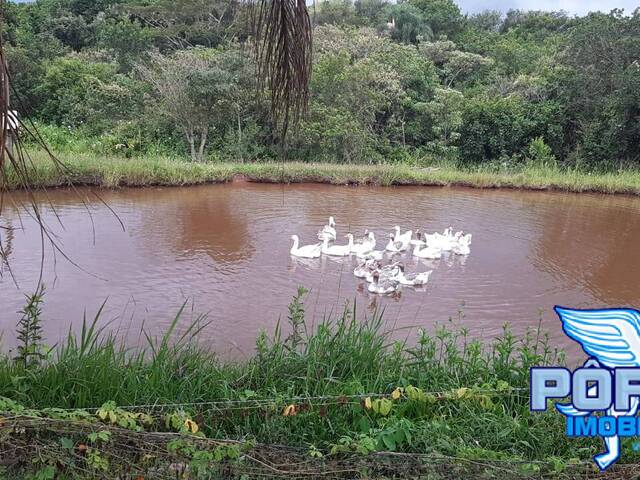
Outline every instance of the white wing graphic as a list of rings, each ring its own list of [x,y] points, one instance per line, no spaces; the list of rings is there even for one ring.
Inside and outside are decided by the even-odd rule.
[[[575,310],[556,306],[555,310],[562,322],[564,332],[571,338],[580,344],[589,357],[595,358],[599,364],[610,369],[618,367],[640,367],[640,312],[630,309]],[[604,437],[606,452],[594,456],[594,460],[601,470],[605,470],[619,459],[621,450],[619,435]],[[612,406],[606,410],[606,415],[617,418],[622,415],[635,416],[638,409],[639,402],[637,397],[632,400],[628,412],[618,411]],[[570,417],[588,415],[592,412],[581,411],[571,404],[556,404],[556,408],[564,415]],[[597,387],[592,385],[589,391]]]
[[[564,332],[571,338],[580,344],[587,355],[596,358],[600,364],[608,368],[625,367],[640,367],[640,312],[632,309],[574,310],[557,306],[554,309],[562,321]]]

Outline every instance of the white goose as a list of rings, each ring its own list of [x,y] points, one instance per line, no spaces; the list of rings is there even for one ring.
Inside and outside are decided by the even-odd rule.
[[[299,246],[299,239],[298,235],[292,235],[291,238],[293,241],[293,245],[290,251],[290,254],[296,257],[307,258],[319,258],[321,254],[321,249],[322,245],[320,243],[311,245]]]
[[[369,229],[365,229],[364,234],[362,237],[358,238],[354,238],[354,242],[357,244],[361,244],[368,240],[369,233]]]
[[[381,261],[384,257],[384,253],[386,253],[382,250],[373,250],[368,252],[362,253],[358,253],[356,254],[358,258],[367,260],[372,259],[377,261]]]
[[[377,272],[373,274],[373,281],[368,286],[368,290],[370,293],[381,294],[392,294],[397,292],[400,288],[400,283],[392,278],[386,277],[381,277],[379,273]]]
[[[353,236],[350,234],[348,234],[349,242],[347,245],[335,245],[329,246],[329,239],[325,237],[323,243],[321,251],[326,255],[335,256],[349,256],[353,247]]]
[[[449,228],[441,234],[437,232],[432,234],[424,235],[427,246],[429,246],[441,249],[443,251],[451,251],[455,242],[455,239],[453,235],[450,235]]]
[[[377,265],[377,269],[365,278],[370,283],[374,281],[373,275],[377,273],[381,280],[390,279],[394,279],[399,274],[400,270],[400,263],[396,262],[396,263],[389,264],[384,266]]]
[[[435,245],[429,245],[426,247],[422,248],[418,245],[415,245],[413,252],[413,256],[420,258],[436,260],[434,259],[440,259],[442,256],[442,250],[439,246]]]
[[[426,246],[426,244],[425,240],[424,240],[421,232],[420,229],[416,229],[414,233],[415,238],[413,238],[409,241],[410,245],[414,246],[418,245],[422,247]]]
[[[399,225],[394,227],[395,233],[393,237],[393,238],[395,242],[410,243],[412,239],[413,235],[413,231],[409,230],[404,233],[401,234],[401,230]]]
[[[376,245],[376,241],[375,236],[373,232],[369,232],[365,238],[360,243],[354,243],[352,249],[352,253],[359,254],[365,254],[373,250]],[[352,234],[347,234],[349,235],[353,238]]]
[[[425,272],[405,275],[404,270],[404,265],[399,265],[399,273],[394,277],[399,283],[403,285],[414,286],[420,286],[425,285],[428,281],[432,271]]]
[[[362,261],[358,263],[358,266],[356,266],[353,273],[358,278],[368,278],[380,267],[379,263],[375,260],[371,259],[371,260]]]
[[[325,238],[330,241],[335,241],[337,237],[335,226],[334,216],[330,216],[328,225],[325,225],[318,233],[318,239],[324,242]]]
[[[457,255],[470,255],[470,247],[472,236],[472,234],[468,234],[466,235],[462,235],[458,238],[456,243],[452,248],[452,252]]]
[[[390,238],[388,243],[385,249],[390,252],[396,253],[404,251],[408,249],[409,245],[409,240],[403,241],[395,240],[396,236],[394,234],[390,234]]]

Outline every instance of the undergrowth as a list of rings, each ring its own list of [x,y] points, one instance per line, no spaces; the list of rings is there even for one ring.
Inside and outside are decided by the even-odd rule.
[[[122,478],[128,474],[149,478],[255,478],[259,471],[277,478],[327,478],[382,477],[417,478],[427,472],[434,478],[450,478],[471,472],[493,479],[526,475],[582,476],[593,472],[590,457],[602,447],[597,440],[567,440],[561,415],[550,411],[543,414],[529,412],[528,384],[530,366],[563,364],[563,357],[537,328],[516,339],[506,326],[501,336],[486,345],[470,337],[467,331],[448,324],[430,333],[421,330],[411,343],[395,341],[378,313],[364,319],[354,305],[335,318],[328,318],[313,327],[304,321],[304,292],[302,288],[289,308],[288,324],[279,326],[272,334],[263,333],[257,340],[254,357],[243,362],[224,361],[195,342],[207,323],[198,320],[178,337],[179,314],[163,337],[146,336],[146,346],[132,350],[100,326],[100,314],[84,322],[80,335],[69,334],[49,356],[37,362],[23,362],[4,356],[0,361],[0,452],[7,478]],[[627,444],[622,459],[629,464],[639,457]]]
[[[515,167],[494,164],[470,168],[460,168],[447,161],[437,162],[426,168],[400,164],[377,164],[371,165],[288,162],[284,164],[278,162],[262,163],[197,163],[173,157],[155,156],[130,158],[98,156],[84,153],[59,155],[67,170],[62,171],[50,162],[46,155],[36,151],[31,158],[30,180],[32,188],[49,188],[73,185],[87,185],[110,188],[156,186],[178,186],[210,183],[227,182],[239,177],[256,182],[279,183],[296,183],[305,182],[344,185],[382,185],[466,186],[481,188],[509,188],[539,190],[640,194],[640,172],[633,170],[624,170],[606,173],[591,173],[569,168],[563,168],[543,162],[532,162]],[[20,184],[9,168],[6,188],[19,188]]]

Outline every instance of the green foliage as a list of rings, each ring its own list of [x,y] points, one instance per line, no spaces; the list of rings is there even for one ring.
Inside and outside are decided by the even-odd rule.
[[[114,56],[119,66],[120,70],[129,71],[140,58],[144,57],[147,52],[151,49],[156,34],[151,28],[146,27],[135,21],[131,21],[126,17],[120,17],[118,18],[101,18],[96,25],[96,35],[97,39],[96,46],[109,52]]]
[[[250,32],[250,13],[245,9],[240,8],[240,4],[226,0],[154,0],[150,1],[128,0],[121,8],[129,17],[141,19],[145,25],[151,26],[154,32],[154,45],[163,52],[167,52],[177,49],[186,49],[196,46],[211,48],[219,47],[227,41],[235,37],[246,38]]]
[[[413,453],[535,465],[539,469],[560,471],[576,459],[589,462],[596,440],[565,440],[562,416],[556,412],[530,413],[528,399],[529,367],[542,364],[564,364],[563,356],[549,347],[547,336],[534,329],[517,338],[506,328],[490,345],[484,345],[450,322],[432,332],[421,331],[408,343],[394,341],[391,333],[383,330],[382,316],[362,317],[354,309],[312,325],[303,320],[303,289],[292,302],[289,329],[298,329],[294,349],[290,337],[282,336],[280,330],[259,340],[255,356],[243,361],[224,362],[192,340],[201,326],[188,326],[186,335],[176,335],[178,317],[167,333],[140,350],[131,350],[97,327],[100,317],[86,323],[78,338],[70,334],[49,361],[33,367],[27,377],[13,361],[0,356],[0,396],[0,425],[23,417],[29,421],[28,432],[17,425],[3,431],[3,441],[31,442],[36,437],[39,445],[54,445],[53,449],[42,448],[39,463],[13,462],[11,473],[40,472],[50,466],[84,469],[118,475],[121,468],[157,468],[159,462],[188,464],[191,470],[204,475],[217,465],[231,465],[242,461],[249,449],[263,445],[285,445],[303,451],[309,461],[385,452]],[[166,442],[166,453],[156,449],[151,457],[143,446]],[[20,377],[26,388],[17,391],[13,378]],[[29,449],[17,449],[19,455],[30,455]],[[631,445],[625,443],[625,455],[631,455]],[[150,409],[134,405],[157,405]],[[82,410],[100,405],[96,410]]]
[[[462,93],[453,89],[449,89],[437,88],[433,100],[426,104],[426,110],[432,119],[433,140],[427,143],[428,148],[432,154],[448,159],[455,160],[458,156],[458,149],[457,145],[460,138],[460,129],[463,121],[462,110],[464,103],[464,97]]]
[[[465,105],[460,133],[460,161],[465,165],[472,165],[495,159],[505,162],[518,161],[520,155],[533,139],[541,136],[548,145],[555,145],[560,141],[561,135],[556,123],[559,115],[558,107],[552,102],[532,103],[513,97],[501,99],[491,99],[477,98]]]
[[[385,13],[384,17],[393,26],[387,26],[387,30],[389,31],[391,38],[399,42],[415,44],[421,39],[431,39],[433,36],[433,31],[431,27],[420,10],[410,3],[400,3],[387,6],[384,11]]]
[[[544,141],[543,137],[537,137],[531,141],[528,147],[526,155],[528,161],[534,166],[540,168],[553,168],[557,166],[555,157],[552,152],[552,150]]]
[[[452,0],[409,0],[409,3],[415,6],[423,13],[425,21],[430,27],[435,37],[439,37],[445,35],[451,39],[462,29],[463,23],[463,17],[457,4]]]
[[[453,0],[409,0],[401,3],[382,0],[323,0],[310,9],[314,27],[314,62],[308,114],[289,139],[287,156],[301,160],[340,163],[430,163],[436,160],[478,166],[513,165],[532,160],[531,143],[540,136],[560,167],[592,172],[637,168],[640,161],[640,82],[639,65],[640,11],[623,13],[619,10],[573,18],[562,12],[510,10],[504,17],[494,10],[464,17]],[[250,52],[251,12],[243,2],[188,0],[42,0],[34,2],[6,5],[4,40],[19,111],[36,119],[65,151],[79,153],[94,151],[126,157],[161,154],[204,160],[254,161],[275,159],[280,153],[265,97],[257,88],[254,60]]]
[[[359,20],[356,16],[354,5],[350,0],[323,0],[317,4],[317,10],[315,13],[315,18],[316,24],[321,25],[327,24],[344,26],[349,25],[357,25]]]
[[[636,10],[632,16],[624,16],[620,10],[614,10],[609,14],[593,13],[574,25],[566,34],[566,48],[560,57],[567,68],[558,79],[562,99],[572,120],[567,126],[567,136],[577,144],[581,163],[588,168],[637,166],[640,159],[640,129],[638,121],[640,114],[640,45],[637,39],[640,35],[640,10]]]
[[[378,36],[371,29],[349,30],[338,30],[334,27],[323,27],[317,30],[318,46],[311,87],[315,94],[312,98],[308,118],[300,125],[300,131],[293,145],[298,158],[350,163],[376,163],[390,155],[394,148],[405,148],[409,145],[414,145],[429,135],[428,126],[429,118],[420,105],[430,99],[437,84],[437,79],[433,65],[419,54],[413,46],[400,45]]]
[[[16,327],[16,338],[18,343],[17,350],[17,355],[13,360],[25,369],[34,368],[38,366],[46,357],[43,344],[41,319],[42,311],[42,304],[44,300],[44,287],[42,286],[34,294],[27,296],[27,302],[24,308],[20,312],[21,318]]]
[[[137,70],[144,79],[153,86],[154,97],[148,106],[154,111],[158,111],[171,122],[175,130],[183,134],[193,161],[203,161],[211,133],[223,135],[227,129],[237,132],[239,145],[242,141],[242,131],[248,112],[252,108],[249,93],[254,86],[252,65],[239,49],[213,49],[197,48],[174,52],[170,57],[158,53],[150,54],[150,62],[138,65]]]
[[[447,87],[457,86],[459,88],[466,83],[470,83],[474,78],[478,78],[485,71],[493,65],[493,60],[474,53],[458,50],[454,42],[441,40],[433,42],[424,42],[419,45],[419,51],[435,64],[439,69],[443,84]]]
[[[45,73],[41,82],[37,88],[37,93],[44,99],[41,113],[44,120],[54,123],[75,128],[84,127],[91,131],[98,132],[133,112],[139,111],[140,91],[135,80],[117,73],[117,67],[114,63],[80,54],[71,54],[66,56],[56,58],[46,65]]]

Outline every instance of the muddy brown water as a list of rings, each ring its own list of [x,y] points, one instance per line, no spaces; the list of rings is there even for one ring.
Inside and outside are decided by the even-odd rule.
[[[45,335],[50,345],[81,324],[84,312],[91,318],[106,299],[101,322],[132,345],[142,344],[141,327],[156,335],[167,329],[181,305],[187,301],[180,328],[201,313],[206,313],[209,322],[199,339],[224,356],[239,357],[251,354],[259,331],[272,332],[279,317],[286,317],[287,306],[299,285],[311,290],[306,299],[307,318],[315,321],[342,310],[346,302],[356,300],[361,317],[383,307],[386,326],[398,329],[397,336],[414,336],[416,327],[430,329],[451,319],[477,336],[491,340],[507,321],[518,335],[541,321],[554,343],[575,356],[580,350],[563,335],[552,309],[555,304],[577,307],[640,306],[640,286],[636,278],[640,267],[640,199],[635,197],[453,188],[397,187],[352,187],[303,184],[288,186],[240,183],[182,188],[154,188],[99,192],[102,198],[124,223],[124,230],[109,209],[86,190],[48,192],[49,202],[41,198],[42,214],[61,248],[78,267],[46,247],[43,277],[47,292],[43,315]],[[337,219],[339,237],[350,231],[360,235],[366,227],[377,233],[379,249],[394,225],[439,232],[449,225],[473,233],[472,254],[467,258],[451,256],[438,261],[417,261],[406,255],[407,270],[434,270],[425,292],[404,288],[398,299],[367,294],[362,282],[352,275],[355,259],[300,260],[289,256],[290,234],[297,233],[305,244],[315,241],[316,232],[332,213]],[[6,204],[0,222],[14,231],[0,230],[17,286],[5,267],[0,282],[0,326],[5,350],[15,344],[14,330],[25,295],[35,287],[40,271],[40,233],[31,218]]]

